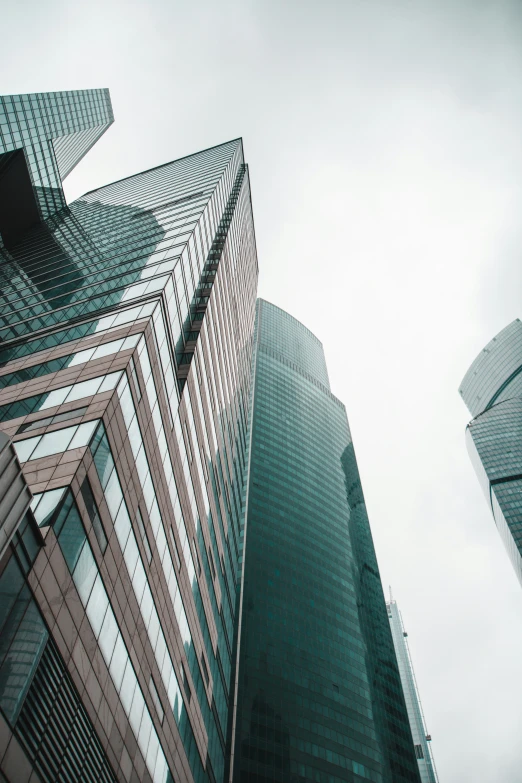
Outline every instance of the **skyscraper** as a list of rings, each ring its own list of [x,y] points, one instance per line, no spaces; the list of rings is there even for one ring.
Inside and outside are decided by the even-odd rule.
[[[415,677],[407,640],[407,634],[403,626],[401,614],[395,601],[391,597],[387,604],[388,615],[403,689],[410,723],[418,766],[422,783],[437,783],[437,776],[430,743],[431,739],[427,731],[424,717]]]
[[[275,306],[259,299],[257,309],[245,517],[235,701],[232,734],[231,782],[240,783],[303,781],[394,781],[418,781],[418,770],[353,445],[343,404],[331,393],[322,345],[306,327]]]
[[[256,303],[258,269],[248,173],[240,138],[99,188],[67,206],[61,182],[113,119],[107,90],[2,98],[0,118],[0,548],[0,771],[10,783],[94,781],[220,783],[224,781],[418,781],[418,772],[355,458],[343,406],[331,395],[321,345],[301,324],[267,302]]]
[[[522,323],[517,318],[499,333],[483,350],[474,361],[463,379],[459,391],[473,418],[466,428],[466,440],[471,459],[491,510],[498,530],[520,582],[522,583],[522,349]]]
[[[11,782],[34,781],[222,781],[227,725],[250,361],[257,280],[257,264],[248,175],[240,139],[108,185],[66,206],[60,181],[113,119],[107,90],[10,97],[2,99],[0,175],[1,290],[0,333],[0,428],[13,442],[33,499],[28,513],[23,480],[16,489],[19,528],[14,530],[12,515],[4,539],[12,541],[0,567],[0,767]],[[5,470],[20,475],[8,443],[1,452],[12,455]],[[0,511],[15,499],[2,497],[0,480]]]

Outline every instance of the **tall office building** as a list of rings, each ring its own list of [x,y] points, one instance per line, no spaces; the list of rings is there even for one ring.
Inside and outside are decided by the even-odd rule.
[[[419,780],[410,730],[353,445],[343,404],[331,393],[322,344],[306,327],[278,308],[260,299],[257,306],[245,514],[235,701],[232,720],[231,781],[241,783],[316,781],[335,783],[367,780],[391,783]]]
[[[0,429],[15,445],[0,443],[0,510],[9,508],[0,578],[0,768],[9,781],[222,781],[230,684],[250,362],[257,282],[257,264],[248,175],[240,139],[103,187],[66,206],[60,182],[113,119],[107,90],[7,97],[1,101],[0,210],[1,258],[0,349]],[[16,479],[15,492],[6,492],[10,476]],[[28,512],[27,485],[33,496]]]
[[[517,319],[496,335],[477,357],[466,374],[459,390],[473,418],[466,428],[466,438],[468,450],[499,532],[520,582],[522,583],[522,339],[522,323]]]
[[[330,393],[321,346],[306,329],[276,308],[260,302],[254,342],[258,272],[249,179],[239,139],[102,187],[66,205],[61,182],[113,119],[108,92],[92,91],[5,97],[0,104],[0,776],[13,783],[93,781],[220,783],[224,781],[418,781],[418,772],[345,410]]]
[[[407,641],[407,634],[404,628],[400,611],[395,600],[391,599],[386,603],[393,641],[398,663],[400,676],[406,703],[413,739],[416,756],[422,783],[438,783],[438,779],[431,749],[431,738],[427,730]]]

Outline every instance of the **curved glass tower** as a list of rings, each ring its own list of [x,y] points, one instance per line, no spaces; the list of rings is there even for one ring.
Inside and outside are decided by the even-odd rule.
[[[522,323],[517,318],[499,333],[479,354],[464,377],[459,391],[470,412],[474,417],[466,428],[466,438],[469,452],[502,539],[521,584],[522,579]]]
[[[232,753],[229,780],[238,783],[317,781],[332,783],[367,780],[384,783],[420,780],[379,574],[345,408],[330,391],[322,345],[310,331],[284,311],[258,299],[253,367],[254,381],[250,423],[248,464],[236,678],[235,707],[232,722]]]

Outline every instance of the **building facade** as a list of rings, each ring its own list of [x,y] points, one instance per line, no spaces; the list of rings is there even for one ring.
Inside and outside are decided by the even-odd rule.
[[[395,600],[391,599],[386,604],[398,666],[411,728],[415,752],[422,783],[438,783],[438,779],[431,749],[431,736],[428,734],[407,641],[407,634],[404,628],[400,611]]]
[[[240,138],[101,187],[67,206],[61,182],[114,120],[107,90],[6,97],[0,108],[0,782],[198,783],[291,781],[406,783],[419,777],[367,516],[344,406],[330,393],[322,346],[301,324],[267,302],[256,303],[258,270],[248,171]]]
[[[247,409],[257,278],[257,264],[248,175],[240,139],[95,190],[67,207],[60,182],[113,120],[107,90],[5,97],[0,104],[0,226],[2,262],[0,288],[0,510],[9,507],[0,572],[0,778],[12,781],[222,781],[231,675]],[[3,472],[18,477],[16,498],[4,494]]]
[[[229,780],[233,783],[258,783],[316,781],[322,783],[419,781],[419,774],[358,471],[344,405],[331,394],[322,345],[310,331],[284,311],[258,299],[253,373],[243,553],[231,757]]]
[[[499,532],[519,580],[522,585],[522,323],[517,318],[499,333],[483,350],[474,361],[463,380],[459,391],[473,418],[466,428],[466,440],[469,453]]]

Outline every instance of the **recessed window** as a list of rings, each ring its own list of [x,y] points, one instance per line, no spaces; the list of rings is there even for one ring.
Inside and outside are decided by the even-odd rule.
[[[216,571],[214,561],[211,550],[210,545],[208,548],[209,561],[210,563],[213,576],[214,580],[216,577]]]
[[[415,745],[415,754],[417,759],[422,759],[424,758],[423,749],[421,745],[419,744],[420,745]]]
[[[135,394],[138,401],[140,401],[142,397],[141,389],[138,377],[134,360],[132,356],[131,357],[129,365],[131,379]]]
[[[197,568],[198,574],[201,574],[201,567],[200,560],[195,539],[193,539],[193,546],[194,552]]]
[[[150,563],[152,559],[152,554],[149,542],[145,528],[142,515],[139,507],[137,508],[136,519],[137,523],[140,534],[145,550],[148,562]]]
[[[183,425],[184,427],[185,439],[188,453],[191,463],[193,460],[193,455],[192,450],[188,428],[186,423],[185,421]]]
[[[48,426],[52,424],[82,416],[84,415],[87,410],[86,406],[81,408],[76,409],[66,412],[57,414],[51,417],[42,418],[22,425],[20,427],[17,431],[17,434],[37,429],[41,427]]]
[[[205,659],[203,653],[201,655],[201,666],[207,686],[209,686],[210,682],[209,674]]]
[[[178,572],[181,566],[181,563],[178,551],[172,526],[169,527],[169,532],[174,552],[176,562],[176,566],[178,570]]]
[[[183,686],[188,703],[190,703],[191,697],[191,690],[188,681],[183,663],[181,663],[180,666],[181,678]]]
[[[164,711],[163,706],[153,679],[151,675],[149,682],[149,690],[157,713],[161,724],[164,718]]]
[[[81,492],[86,508],[89,517],[91,521],[94,532],[102,553],[105,552],[107,545],[107,539],[97,506],[88,477],[87,476],[81,486]]]

